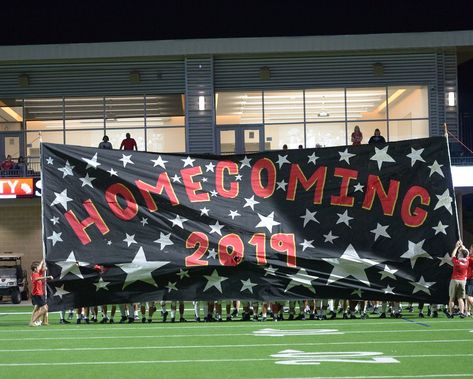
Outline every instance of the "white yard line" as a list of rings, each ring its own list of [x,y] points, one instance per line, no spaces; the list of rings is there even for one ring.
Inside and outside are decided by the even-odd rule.
[[[306,377],[291,377],[257,378],[253,379],[382,379],[415,378],[445,378],[449,377],[464,378],[473,378],[473,373],[466,373],[464,374],[429,374],[407,375],[386,375],[364,376],[328,376]]]

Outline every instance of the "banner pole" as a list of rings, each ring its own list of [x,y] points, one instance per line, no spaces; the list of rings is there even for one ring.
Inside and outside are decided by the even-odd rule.
[[[47,276],[46,253],[45,238],[44,215],[44,209],[45,211],[44,202],[44,195],[42,190],[43,176],[43,167],[42,144],[41,133],[39,136],[40,140],[39,142],[40,150],[40,171],[41,193],[41,224],[42,246],[42,253],[44,265],[45,272],[45,276]],[[45,299],[47,304],[48,295],[47,286],[48,288],[47,280],[45,280]]]

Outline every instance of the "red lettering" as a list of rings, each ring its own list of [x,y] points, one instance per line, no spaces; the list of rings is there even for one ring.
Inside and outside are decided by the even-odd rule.
[[[294,201],[296,196],[297,186],[300,182],[305,191],[307,191],[316,184],[314,195],[313,204],[321,204],[322,202],[323,193],[326,180],[327,168],[326,166],[322,166],[318,167],[309,179],[307,179],[298,164],[292,164],[290,174],[286,199],[289,200]]]
[[[121,219],[126,221],[130,220],[136,216],[138,212],[138,206],[136,201],[133,195],[129,189],[125,185],[118,183],[116,183],[107,188],[105,195],[105,199],[115,216]],[[126,207],[123,208],[118,201],[118,196],[120,196],[124,199],[126,203]]]
[[[254,193],[258,196],[262,198],[266,198],[270,197],[274,193],[276,181],[276,168],[274,164],[270,159],[266,158],[259,159],[253,166],[251,173],[251,185]],[[267,174],[267,182],[266,186],[263,185],[261,175],[264,170]]]
[[[236,234],[232,233],[224,236],[220,240],[218,244],[218,253],[220,264],[224,266],[236,266],[242,262],[244,255],[244,246],[243,242],[240,237]]]
[[[224,189],[224,174],[226,170],[229,175],[238,175],[238,164],[234,162],[228,161],[219,161],[216,166],[216,189],[219,195],[225,198],[234,198],[238,196],[239,190],[239,183],[234,181],[230,182],[230,189]]]
[[[194,182],[193,177],[197,175],[201,175],[202,171],[200,166],[196,166],[198,167],[193,167],[185,169],[180,170],[182,176],[186,191],[190,202],[200,202],[209,201],[209,193],[202,193],[198,194],[197,191],[203,190],[200,182]]]
[[[390,180],[388,192],[387,195],[379,177],[375,175],[369,175],[367,182],[367,187],[362,207],[364,209],[371,210],[374,200],[375,195],[377,195],[381,203],[383,210],[384,215],[392,216],[393,215],[399,192],[399,187],[400,183],[396,180]]]
[[[430,202],[430,196],[428,192],[425,188],[418,186],[412,186],[406,193],[404,197],[401,209],[401,217],[405,225],[411,227],[417,227],[423,224],[427,218],[428,212],[422,208],[416,207],[412,212],[412,205],[415,199],[419,196],[421,205],[429,206]]]
[[[340,196],[331,195],[331,205],[347,206],[352,207],[354,203],[354,197],[348,195],[349,184],[351,179],[356,179],[358,175],[358,171],[344,168],[337,167],[334,172],[334,176],[342,177],[342,181],[340,187]]]
[[[136,180],[135,183],[140,192],[144,199],[147,207],[150,212],[155,212],[158,208],[151,194],[152,193],[160,195],[165,191],[168,199],[171,203],[174,206],[179,204],[179,202],[169,178],[167,172],[162,172],[159,176],[155,186],[153,186],[140,180]]]

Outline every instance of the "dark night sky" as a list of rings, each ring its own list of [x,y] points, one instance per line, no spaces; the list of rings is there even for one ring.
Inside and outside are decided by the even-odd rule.
[[[278,36],[356,34],[372,33],[438,31],[473,29],[473,1],[445,1],[441,3],[431,0],[389,1],[382,0],[320,1],[235,1],[223,0],[216,2],[203,0],[197,1],[113,1],[68,1],[54,2],[37,2],[41,5],[16,5],[13,0],[2,5],[0,28],[0,45],[52,43],[97,42],[195,38]]]

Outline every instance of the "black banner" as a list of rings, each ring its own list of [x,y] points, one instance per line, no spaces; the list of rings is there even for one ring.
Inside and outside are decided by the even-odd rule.
[[[43,221],[47,266],[51,276],[49,302],[51,309],[74,306],[119,303],[166,299],[187,300],[250,299],[264,300],[314,298],[414,300],[436,303],[446,303],[451,268],[448,256],[458,237],[455,206],[446,139],[441,136],[386,144],[263,152],[255,154],[226,156],[163,154],[99,149],[55,144],[42,144]]]

